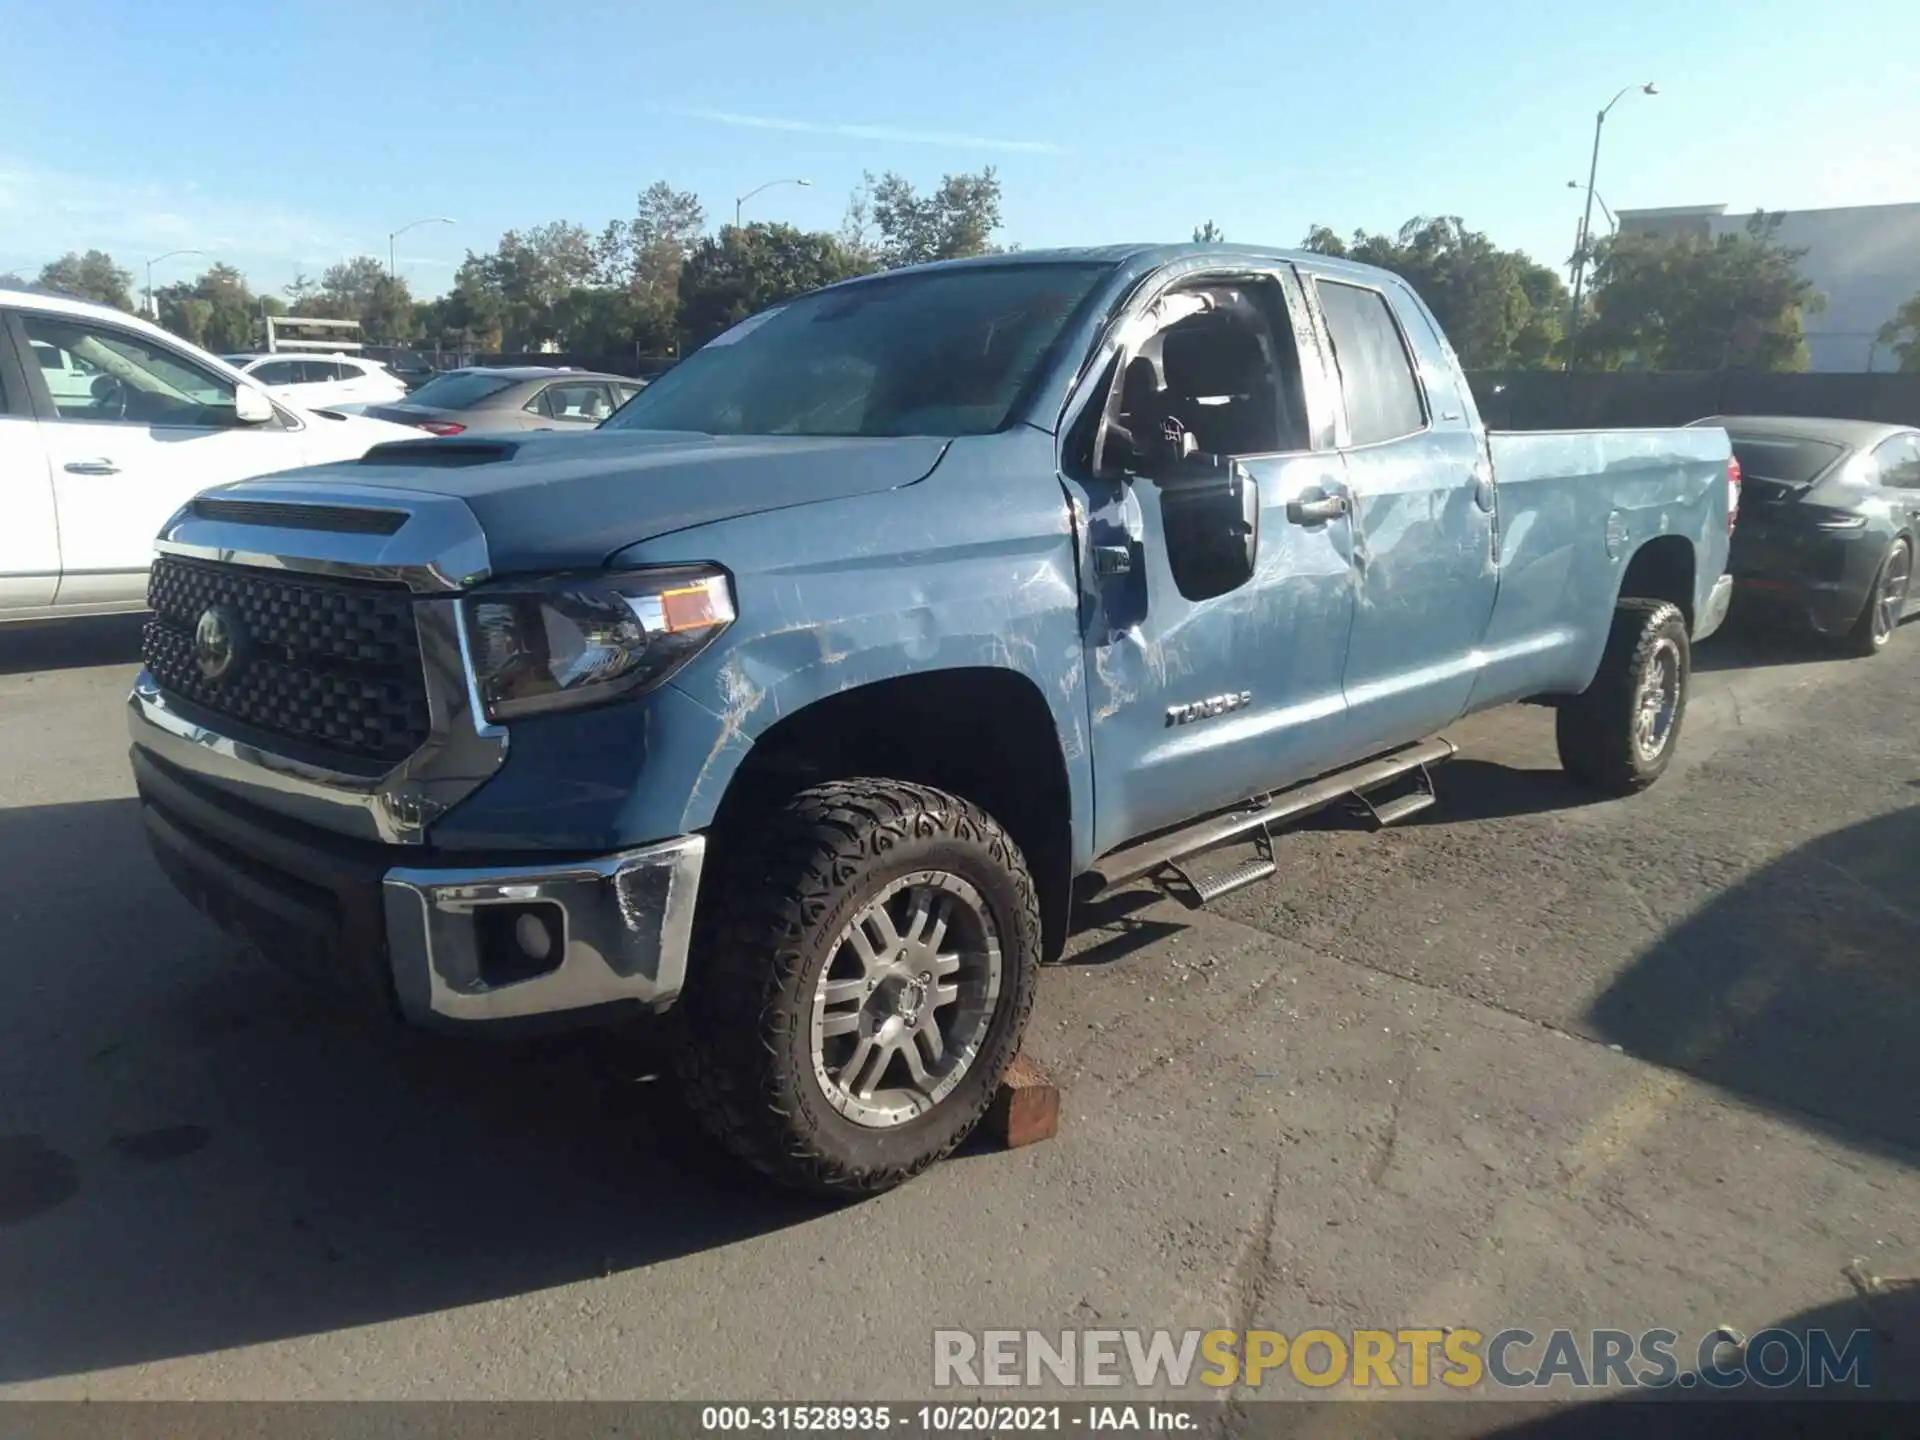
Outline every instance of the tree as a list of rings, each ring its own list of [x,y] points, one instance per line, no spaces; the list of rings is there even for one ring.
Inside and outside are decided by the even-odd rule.
[[[601,270],[600,251],[593,236],[581,226],[568,222],[555,222],[525,231],[507,231],[491,255],[479,256],[470,253],[461,270],[467,276],[469,297],[477,303],[480,291],[490,293],[490,317],[500,333],[499,345],[508,350],[533,350],[561,336],[557,308],[575,289],[591,286]]]
[[[169,331],[197,346],[222,350],[239,349],[243,346],[215,345],[209,340],[208,331],[214,316],[214,305],[197,295],[191,282],[179,282],[156,290],[154,296],[160,324]]]
[[[459,350],[498,351],[502,345],[501,326],[505,305],[491,276],[490,257],[469,252],[456,273],[454,285],[448,294],[431,303],[419,317],[423,331],[433,340]]]
[[[978,172],[944,176],[938,189],[922,197],[905,178],[891,171],[876,180],[869,172],[850,202],[848,218],[839,238],[842,254],[870,258],[886,268],[993,253],[993,235],[1001,226],[1001,184],[993,167]],[[877,238],[868,235],[869,227],[878,231]]]
[[[317,302],[310,301],[306,309],[295,311],[323,318],[358,320],[365,328],[367,314],[374,305],[381,285],[386,279],[386,267],[373,256],[361,255],[329,267],[322,274]]]
[[[98,250],[89,250],[83,253],[70,252],[43,267],[38,280],[42,286],[129,312],[135,311],[132,293],[133,276],[129,271],[117,265],[108,253]]]
[[[1825,304],[1797,268],[1805,251],[1784,248],[1774,240],[1780,217],[1756,213],[1742,233],[1717,236],[1623,234],[1600,242],[1596,250],[1592,315],[1583,325],[1579,351],[1601,365],[1673,370],[1741,369],[1775,371],[1804,369],[1807,359],[1803,318]]]
[[[1879,343],[1891,346],[1900,371],[1908,373],[1920,372],[1920,293],[1905,302],[1881,328],[1877,337]]]
[[[671,351],[678,334],[679,278],[685,262],[705,229],[705,213],[697,196],[659,180],[638,195],[633,219],[609,222],[596,243],[595,287],[607,298],[593,303],[586,314],[579,299],[569,300],[568,344],[577,348],[603,348],[573,337],[577,334],[621,334],[623,343],[634,343],[655,354]],[[617,302],[610,297],[615,290],[623,293]]]
[[[370,287],[359,317],[363,333],[368,339],[383,343],[401,344],[413,340],[417,333],[414,304],[406,278],[381,274]]]
[[[1387,269],[1407,280],[1431,309],[1467,369],[1519,369],[1543,367],[1561,337],[1567,299],[1558,275],[1522,252],[1499,249],[1486,234],[1468,229],[1459,217],[1415,217],[1392,236],[1356,231],[1349,243],[1325,226],[1313,226],[1302,243],[1305,249]]]
[[[838,237],[827,233],[801,231],[789,225],[758,222],[744,226],[726,226],[718,236],[701,240],[680,274],[681,322],[689,350],[737,322],[793,296],[873,269],[868,258],[848,253]]]
[[[197,345],[222,353],[243,350],[252,345],[260,303],[243,274],[233,266],[216,263],[192,282],[181,282],[155,290],[155,300],[161,325]]]
[[[1195,227],[1192,233],[1193,243],[1224,243],[1226,238],[1224,232],[1209,218],[1203,225]]]

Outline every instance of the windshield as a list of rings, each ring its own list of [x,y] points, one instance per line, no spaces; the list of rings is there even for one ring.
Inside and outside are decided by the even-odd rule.
[[[1832,443],[1791,437],[1736,434],[1731,436],[1733,452],[1745,479],[1768,480],[1787,485],[1808,485],[1845,453],[1845,447]]]
[[[984,434],[1004,427],[1028,382],[1046,361],[1077,309],[1110,269],[1106,264],[1022,264],[928,271],[817,292],[743,321],[649,385],[601,428],[693,431],[716,435],[879,436]]]
[[[513,378],[476,372],[444,374],[426,383],[407,397],[409,404],[455,410],[471,408],[487,398],[517,383]]]

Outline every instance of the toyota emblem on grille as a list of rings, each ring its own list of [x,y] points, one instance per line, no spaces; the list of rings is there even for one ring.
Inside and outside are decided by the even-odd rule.
[[[216,606],[206,609],[200,616],[194,631],[194,656],[197,667],[207,680],[218,681],[231,670],[240,651],[240,631],[230,615],[224,608]]]

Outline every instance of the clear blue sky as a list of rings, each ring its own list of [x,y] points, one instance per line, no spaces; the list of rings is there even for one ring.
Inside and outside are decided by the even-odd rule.
[[[489,249],[502,231],[564,217],[597,229],[658,177],[700,194],[714,223],[731,218],[734,196],[769,178],[808,177],[812,188],[776,187],[751,202],[749,216],[831,229],[863,171],[897,170],[919,185],[990,163],[1004,179],[1006,239],[1027,245],[1181,238],[1210,217],[1233,239],[1295,244],[1311,223],[1387,229],[1416,214],[1451,213],[1556,265],[1571,248],[1596,109],[1620,86],[1653,78],[1663,95],[1626,98],[1609,119],[1597,191],[1614,208],[1713,202],[1782,208],[1920,200],[1920,0],[1601,0],[1362,0],[1306,5],[1234,0],[1185,9],[1142,0],[1040,5],[704,0],[700,4],[231,0],[0,0],[0,272],[97,245],[130,266],[176,246],[200,247],[273,288],[355,252],[385,256],[387,231],[421,215],[457,218],[401,237],[401,266],[421,295],[441,291],[466,248]],[[177,279],[206,262],[187,257],[155,273]]]

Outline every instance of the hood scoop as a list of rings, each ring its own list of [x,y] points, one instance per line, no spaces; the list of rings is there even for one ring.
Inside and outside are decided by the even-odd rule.
[[[243,500],[203,496],[190,503],[189,513],[202,520],[297,530],[387,536],[394,534],[407,522],[408,514],[402,511],[261,500]]]
[[[506,462],[517,454],[520,442],[511,440],[436,438],[421,438],[384,442],[371,447],[358,462],[365,465],[397,465],[433,468],[458,468]]]

